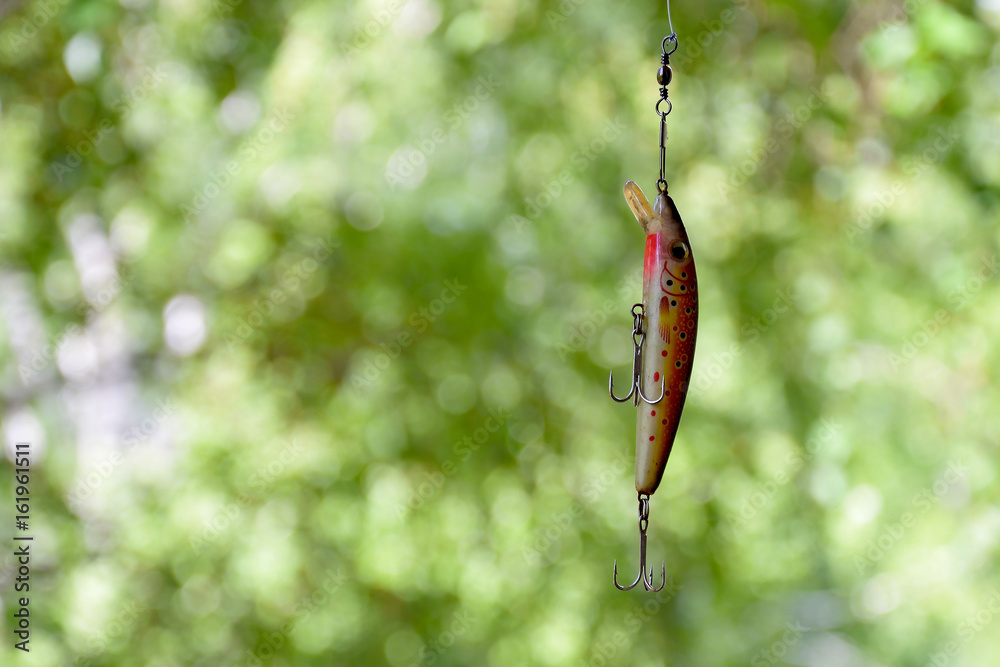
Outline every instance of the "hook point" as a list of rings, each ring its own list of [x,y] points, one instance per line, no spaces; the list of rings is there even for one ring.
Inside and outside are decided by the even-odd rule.
[[[622,587],[617,581],[617,560],[615,560],[614,565],[613,584],[620,590],[625,591],[630,590],[636,586],[642,578],[645,587],[646,583],[643,577],[641,569],[639,576],[631,585]]]
[[[665,583],[665,561],[661,563],[661,585],[657,588],[652,587],[653,580],[652,576],[653,572],[652,566],[650,569],[648,585],[646,586],[646,590],[653,592],[658,592],[664,589]]]
[[[661,379],[661,393],[660,397],[654,400],[651,400],[645,397],[640,386],[637,383],[637,388],[640,396],[645,403],[649,404],[654,405],[662,401],[665,396],[665,375]]]

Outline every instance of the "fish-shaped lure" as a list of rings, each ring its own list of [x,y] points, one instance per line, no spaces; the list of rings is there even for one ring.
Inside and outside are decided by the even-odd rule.
[[[623,400],[614,396],[613,385],[609,379],[612,397],[620,403],[631,398],[638,407],[637,426],[635,485],[639,496],[640,556],[640,574],[632,586],[622,587],[616,581],[617,568],[615,563],[615,585],[622,590],[632,589],[641,579],[646,590],[661,590],[652,588],[652,570],[647,576],[645,568],[646,527],[648,523],[649,499],[660,484],[679,424],[690,380],[697,332],[698,296],[695,263],[684,225],[673,201],[665,190],[660,192],[652,208],[637,184],[629,180],[624,187],[625,198],[646,235],[643,281],[643,300],[633,308],[634,321],[633,340],[635,344],[632,391]],[[649,390],[642,387],[653,388],[652,398],[647,397]]]
[[[694,260],[684,225],[673,201],[667,193],[665,174],[665,157],[667,134],[667,118],[673,107],[666,88],[674,76],[669,61],[680,43],[673,29],[668,0],[667,15],[671,31],[661,42],[661,66],[656,73],[661,95],[654,108],[660,119],[658,195],[652,208],[637,184],[629,180],[624,187],[625,198],[646,235],[642,303],[633,305],[633,374],[631,391],[623,398],[615,397],[613,379],[609,379],[609,392],[616,402],[631,400],[638,407],[635,482],[639,503],[640,567],[636,580],[629,586],[618,585],[616,560],[613,581],[617,588],[628,591],[642,581],[645,590],[658,591],[665,585],[665,562],[662,568],[663,582],[658,589],[653,587],[652,570],[646,571],[646,545],[650,497],[660,484],[679,424],[691,376],[697,331],[698,293]],[[649,399],[643,387],[659,390],[659,398]]]
[[[662,399],[639,410],[637,421],[636,467],[635,485],[638,493],[653,495],[661,481],[683,410],[692,368],[697,330],[698,306],[696,270],[686,231],[673,200],[665,193],[658,194],[653,209],[637,184],[629,180],[624,187],[625,196],[633,213],[646,234],[646,244],[643,277],[643,301],[646,329],[641,352],[642,366],[641,380],[644,387],[663,387]]]

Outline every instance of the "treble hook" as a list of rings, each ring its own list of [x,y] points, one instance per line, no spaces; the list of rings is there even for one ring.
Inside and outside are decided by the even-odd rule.
[[[609,392],[612,399],[617,402],[626,402],[631,398],[637,407],[640,399],[649,404],[656,404],[663,400],[665,393],[665,375],[661,380],[661,396],[655,400],[648,399],[643,393],[641,387],[642,357],[642,344],[645,335],[643,331],[644,307],[642,303],[634,304],[631,311],[634,319],[633,335],[634,351],[632,372],[633,378],[630,392],[623,398],[616,397],[613,391],[613,370],[609,374]],[[635,309],[639,308],[638,314]]]
[[[635,581],[629,586],[620,586],[617,581],[617,559],[614,564],[613,582],[617,589],[625,591],[633,588],[642,580],[645,590],[655,592],[661,591],[665,584],[665,561],[661,567],[661,584],[659,588],[653,588],[652,568],[646,574],[646,554],[647,538],[646,531],[648,526],[649,494],[638,493],[639,507],[640,555],[640,564],[639,573]]]

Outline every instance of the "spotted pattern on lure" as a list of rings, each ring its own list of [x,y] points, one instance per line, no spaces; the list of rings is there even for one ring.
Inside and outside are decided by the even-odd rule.
[[[684,225],[673,201],[665,192],[659,193],[652,208],[637,184],[629,180],[624,187],[624,194],[633,213],[647,235],[643,279],[643,302],[646,331],[642,346],[641,384],[658,397],[663,386],[663,398],[654,404],[640,403],[637,420],[636,465],[635,485],[640,494],[653,494],[661,481],[679,424],[690,380],[697,334],[698,296],[695,264]]]

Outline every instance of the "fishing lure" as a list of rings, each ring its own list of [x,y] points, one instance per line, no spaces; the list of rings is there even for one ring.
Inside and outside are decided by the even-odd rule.
[[[608,383],[611,396],[617,402],[632,401],[638,408],[636,445],[635,482],[639,503],[640,567],[638,576],[631,585],[623,586],[617,582],[617,560],[614,566],[613,584],[620,590],[630,590],[641,581],[647,591],[660,591],[665,584],[665,562],[661,569],[662,582],[659,588],[653,588],[652,568],[646,573],[646,545],[650,498],[660,484],[679,424],[691,375],[697,330],[698,290],[694,259],[684,225],[673,201],[668,194],[664,171],[667,116],[673,107],[667,96],[667,86],[673,77],[668,58],[677,49],[678,41],[671,24],[671,32],[661,43],[661,65],[657,77],[661,89],[656,111],[660,118],[660,166],[657,184],[658,194],[652,207],[638,186],[630,180],[624,185],[624,193],[627,203],[646,235],[642,302],[632,306],[634,351],[632,389],[624,398],[615,397],[612,373]],[[643,388],[653,386],[659,393],[659,398],[648,398]]]

